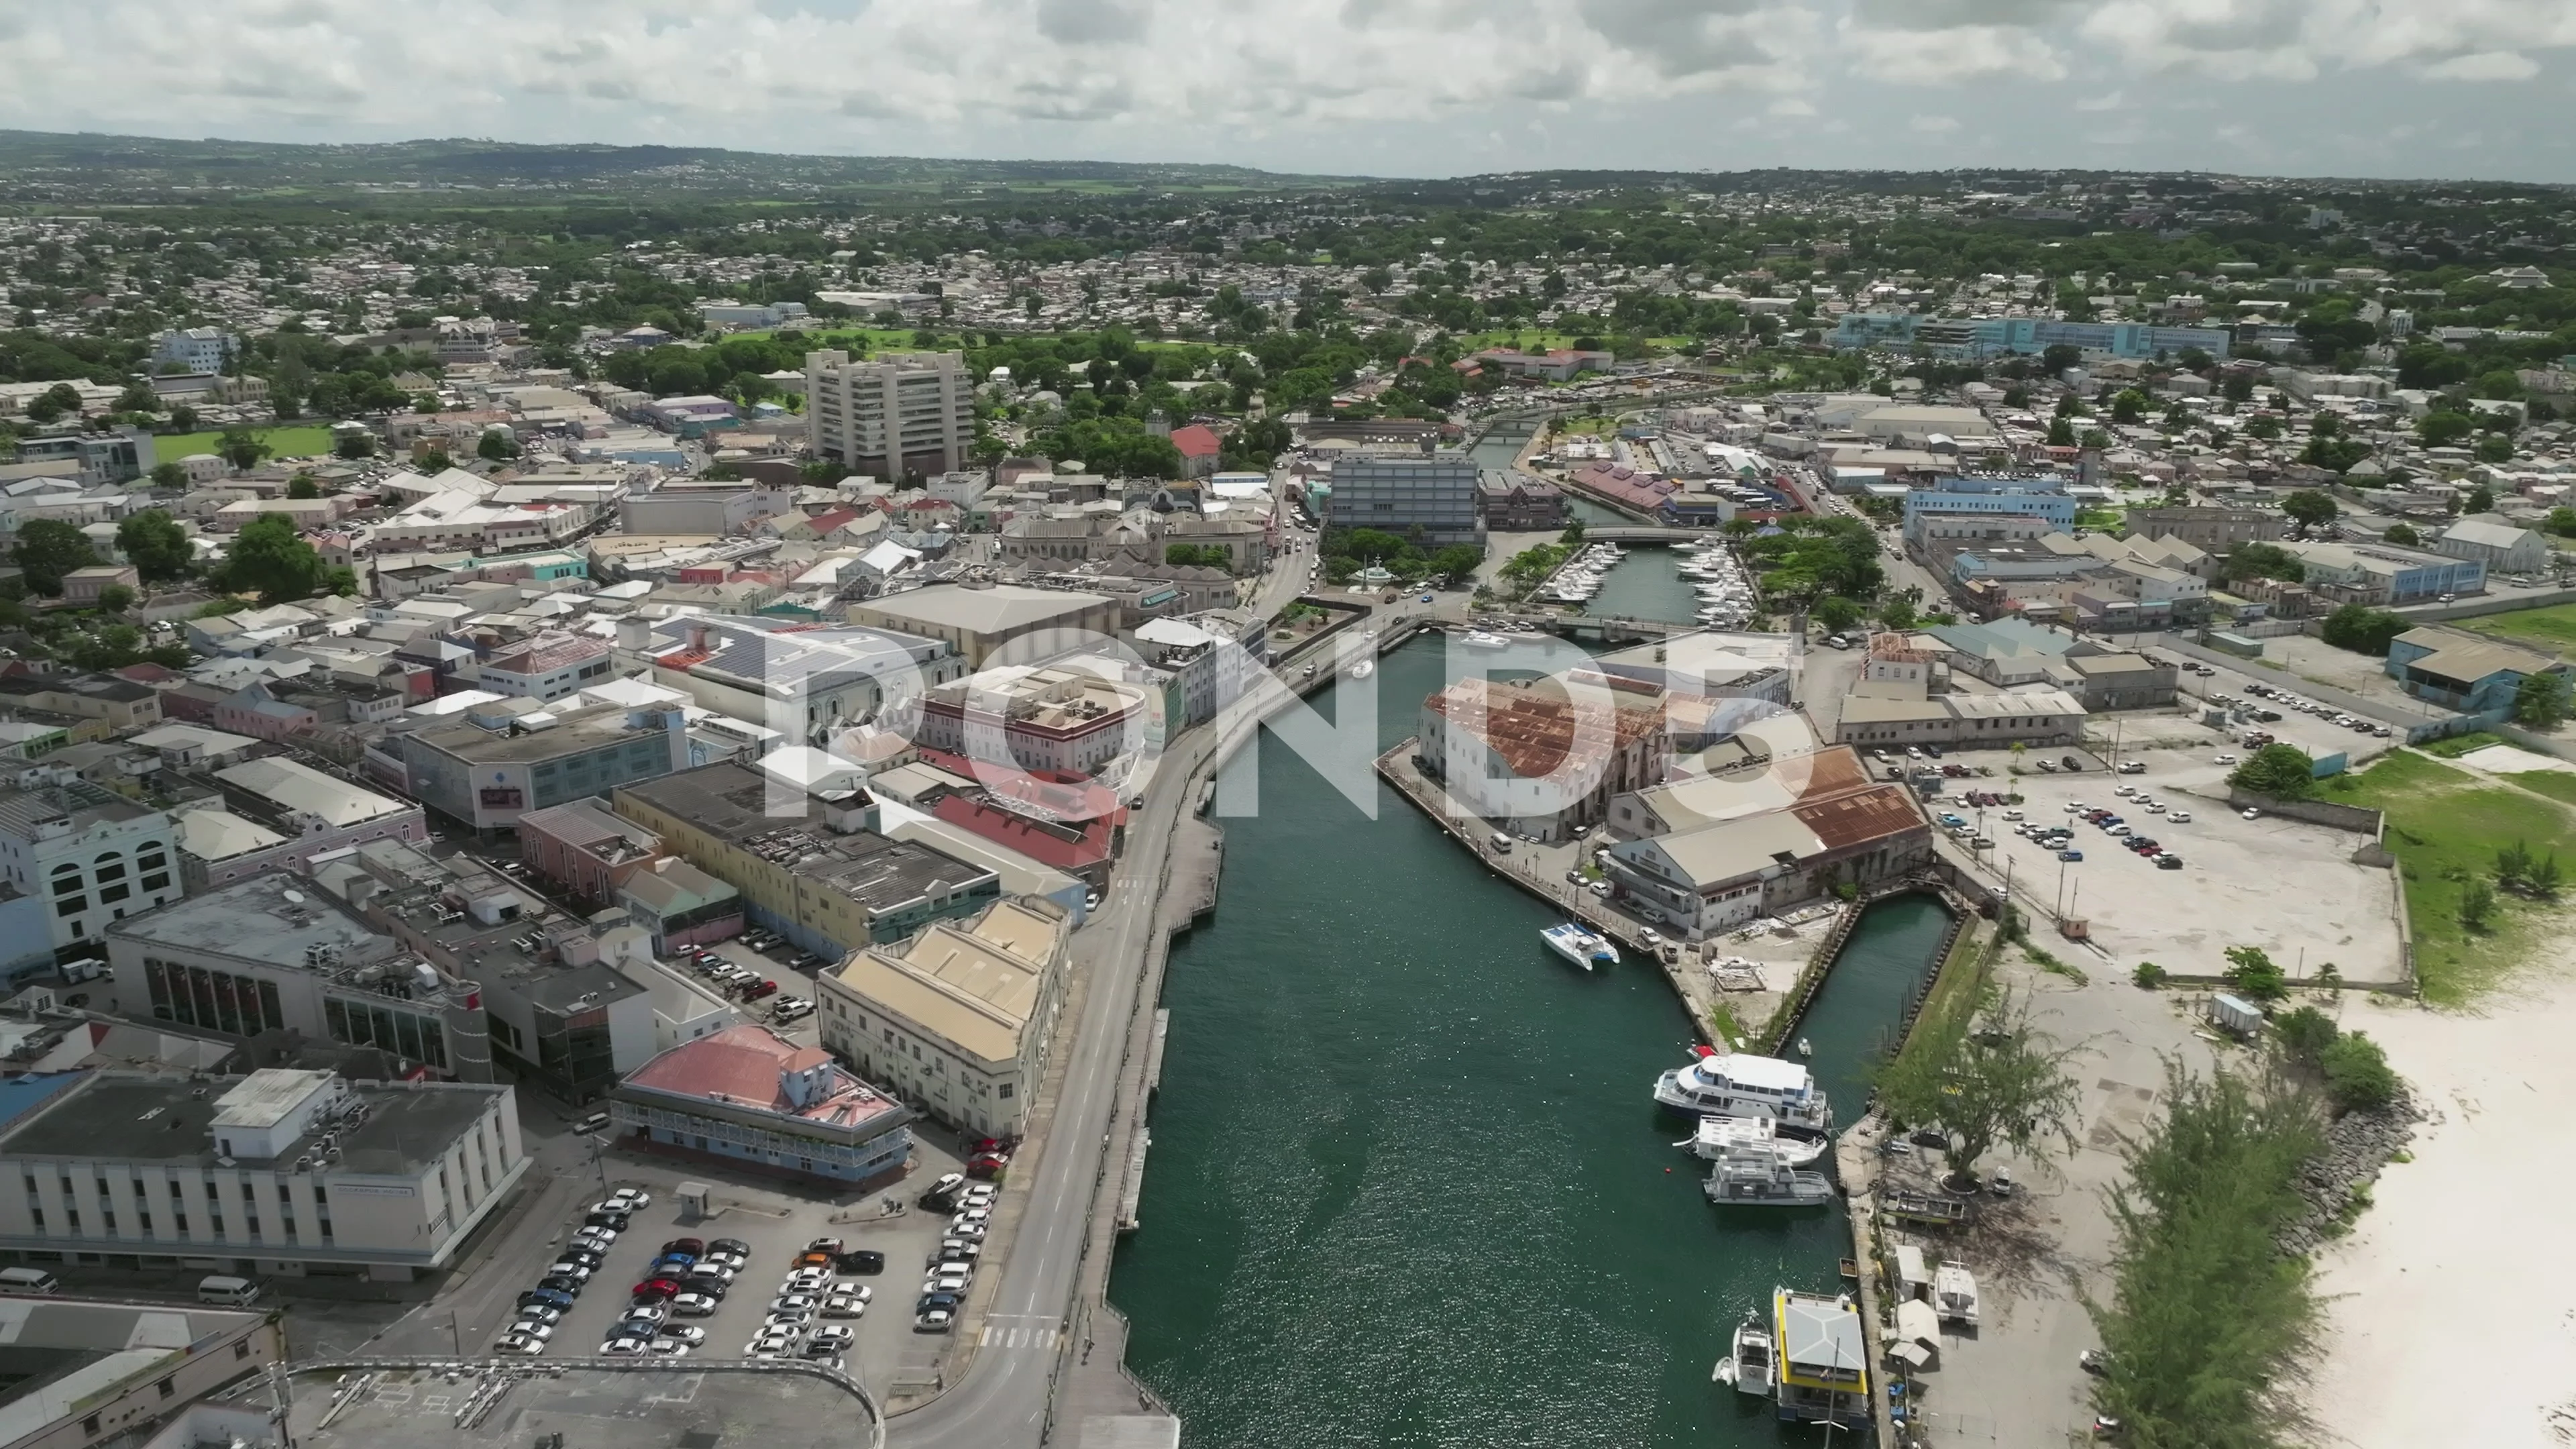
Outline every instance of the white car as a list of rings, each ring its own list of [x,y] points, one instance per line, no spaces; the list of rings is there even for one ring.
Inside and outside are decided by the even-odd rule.
[[[2259,818],[2259,812],[2257,809],[2248,807],[2241,812],[2242,818],[2249,820],[2254,820]]]
[[[747,1344],[745,1350],[745,1357],[779,1356],[792,1348],[796,1337],[789,1333],[764,1331]]]
[[[541,1341],[550,1340],[555,1330],[554,1323],[532,1317],[523,1316],[507,1331],[514,1334],[523,1334]]]
[[[867,1300],[856,1296],[843,1294],[826,1298],[820,1310],[820,1316],[827,1319],[847,1319],[861,1317],[867,1306]]]
[[[501,1335],[491,1346],[491,1351],[497,1355],[519,1355],[530,1356],[542,1354],[546,1346],[544,1341],[523,1333],[514,1332]]]
[[[819,1299],[811,1294],[801,1293],[782,1294],[769,1304],[769,1310],[772,1314],[793,1313],[803,1316],[810,1316],[819,1303]]]
[[[706,1340],[706,1330],[692,1325],[672,1325],[660,1328],[656,1337],[669,1339],[694,1347],[703,1345]]]
[[[2237,754],[2221,752],[2215,756],[2214,762],[2218,764],[2229,765],[2240,762]]]
[[[855,1331],[845,1326],[831,1325],[817,1329],[807,1342],[805,1350],[809,1356],[824,1352],[837,1352],[846,1348],[854,1341]]]
[[[648,1343],[647,1352],[653,1356],[666,1357],[680,1357],[688,1355],[694,1345],[664,1336],[657,1336]]]
[[[592,1275],[593,1269],[583,1264],[570,1260],[556,1261],[546,1269],[544,1276],[561,1276],[570,1278],[577,1282],[586,1283]]]
[[[953,1325],[953,1316],[947,1309],[933,1309],[918,1315],[915,1320],[915,1333],[948,1333]]]
[[[649,1341],[635,1336],[621,1336],[603,1343],[600,1350],[601,1356],[628,1356],[641,1355],[647,1351]]]
[[[2189,812],[2185,810],[2172,810],[2167,813],[2166,818],[2169,823],[2177,824],[2190,823],[2192,818]]]
[[[712,1295],[701,1293],[682,1293],[671,1300],[670,1306],[673,1312],[682,1316],[695,1317],[710,1316],[720,1309],[720,1300]]]
[[[2077,800],[2067,802],[2062,808],[2065,813],[2075,814],[2083,812],[2088,808],[2084,802]]]
[[[604,1206],[606,1210],[632,1213],[649,1206],[652,1200],[650,1194],[638,1188],[620,1188],[611,1193]]]
[[[2025,817],[2024,812],[2017,808],[2003,810],[2001,818],[2010,821],[2022,821]]]

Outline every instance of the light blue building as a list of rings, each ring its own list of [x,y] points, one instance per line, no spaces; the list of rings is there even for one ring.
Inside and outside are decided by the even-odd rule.
[[[2391,641],[2383,670],[2411,695],[2476,718],[2483,723],[2499,723],[2510,717],[2523,680],[2538,672],[2568,676],[2572,666],[2553,657],[2491,639],[2435,627],[2413,628]]]
[[[1839,319],[1828,340],[1838,349],[1883,348],[1909,349],[1919,344],[1935,356],[1959,360],[1979,360],[2003,354],[2034,355],[2059,344],[2120,358],[2144,360],[2197,348],[2216,358],[2227,358],[2232,335],[2225,329],[2162,326],[2144,323],[2091,323],[2039,318],[1952,319],[1900,313],[1848,313]]]
[[[1909,491],[1904,498],[1904,518],[1909,537],[1915,532],[1914,521],[1922,515],[2027,515],[2043,518],[2058,529],[2072,528],[2080,502],[2065,490],[2064,480],[2048,477],[1981,477],[1947,476],[1937,479],[1933,487]]]

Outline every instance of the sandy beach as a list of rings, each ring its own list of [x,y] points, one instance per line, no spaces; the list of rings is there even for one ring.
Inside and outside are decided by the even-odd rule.
[[[2437,1444],[2536,1446],[2576,1444],[2576,1279],[2560,1252],[2576,1213],[2576,975],[2562,961],[2557,971],[2524,977],[2494,994],[2473,1013],[2445,1013],[2352,999],[2342,1021],[2382,1042],[2394,1067],[2416,1087],[2429,1115],[2412,1145],[2415,1161],[2388,1166],[2354,1235],[2320,1257],[2328,1329],[2310,1400],[2322,1443],[2372,1448]]]

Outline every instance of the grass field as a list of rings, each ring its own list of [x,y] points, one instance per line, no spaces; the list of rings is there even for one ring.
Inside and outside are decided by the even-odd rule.
[[[2456,760],[2469,753],[2509,742],[2490,731],[2476,730],[2430,742],[2418,747],[2426,753],[2445,759]]]
[[[2576,604],[2562,604],[2455,621],[2452,626],[2556,652],[2563,657],[2576,658]]]
[[[2499,893],[2498,914],[2486,930],[2472,933],[2458,919],[2463,883],[2473,875],[2492,875],[2497,849],[2517,840],[2576,865],[2576,811],[2502,786],[2482,783],[2478,777],[2410,750],[2394,751],[2325,794],[2334,801],[2380,808],[2387,814],[2386,843],[2399,860],[2414,937],[2415,969],[2426,1000],[2455,1005],[2494,985],[2563,927],[2562,910]],[[2576,795],[2569,787],[2552,785],[2547,793]]]
[[[2501,777],[2521,787],[2562,801],[2576,807],[2576,772],[2553,770],[2538,770],[2508,774]]]
[[[273,459],[328,455],[332,445],[328,427],[302,426],[283,426],[252,430],[271,446]],[[156,458],[165,463],[195,454],[216,452],[222,434],[214,430],[187,434],[157,436],[154,441]]]

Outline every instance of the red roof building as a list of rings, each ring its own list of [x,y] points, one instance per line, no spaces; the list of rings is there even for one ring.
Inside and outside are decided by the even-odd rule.
[[[681,1157],[717,1161],[778,1175],[865,1190],[900,1176],[912,1151],[911,1110],[848,1072],[819,1047],[802,1047],[762,1025],[747,1024],[727,1028],[664,1051],[629,1076],[611,1095],[613,1130],[631,1144]]]
[[[1214,430],[1202,424],[1191,424],[1172,430],[1171,439],[1182,460],[1184,477],[1204,477],[1216,471],[1222,450],[1222,441]]]

